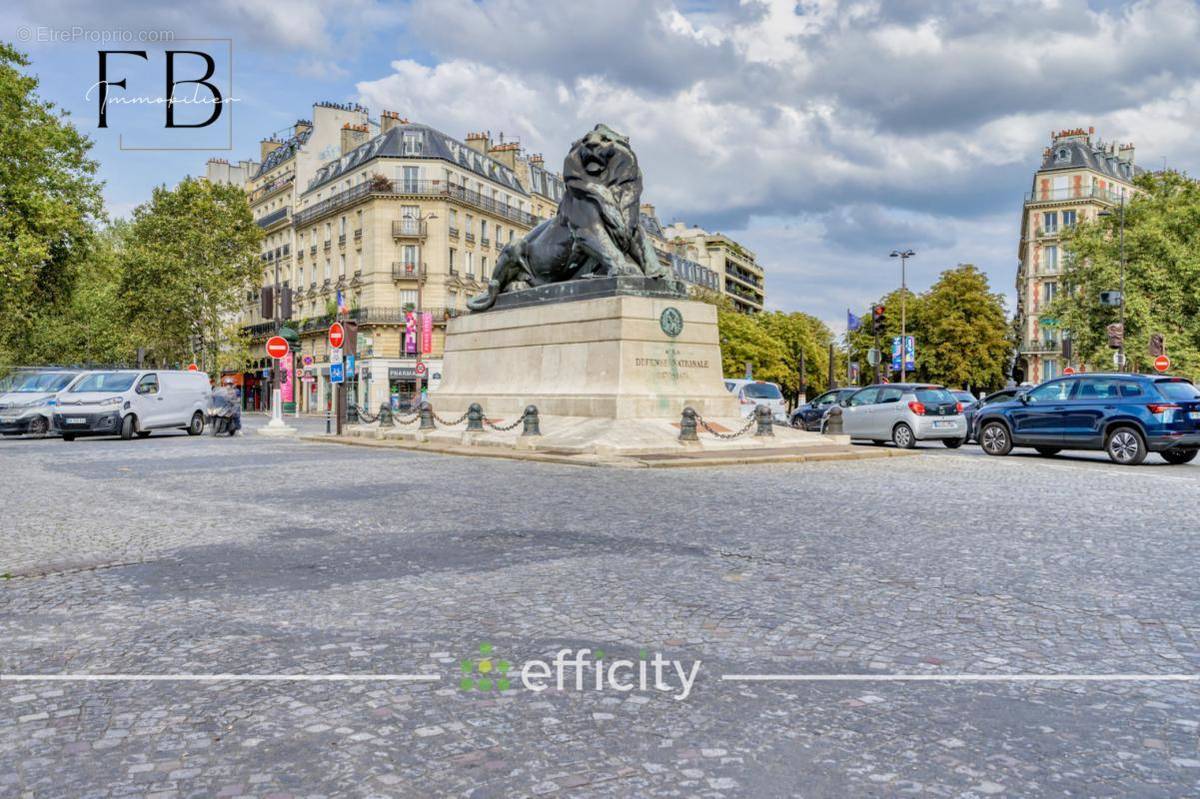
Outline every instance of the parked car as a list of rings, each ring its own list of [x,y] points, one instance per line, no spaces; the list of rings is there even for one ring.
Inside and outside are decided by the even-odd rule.
[[[7,436],[26,434],[41,437],[53,431],[53,399],[56,393],[68,387],[80,374],[80,370],[56,369],[22,369],[9,376],[0,392],[0,433]]]
[[[797,407],[792,413],[790,419],[791,426],[809,431],[821,431],[823,423],[823,418],[828,410],[857,391],[859,387],[846,387],[826,391],[812,400]]]
[[[77,436],[98,435],[118,435],[124,439],[147,436],[155,429],[184,429],[191,435],[199,435],[203,432],[210,391],[208,376],[200,372],[165,370],[88,371],[57,396],[54,423],[66,441],[73,441]]]
[[[740,379],[725,379],[725,385],[728,390],[737,395],[739,402],[741,415],[746,418],[753,414],[757,405],[764,404],[770,408],[775,421],[785,424],[788,420],[787,409],[787,403],[778,384],[764,381]]]
[[[998,390],[976,401],[973,405],[964,407],[964,412],[968,425],[968,441],[978,441],[977,428],[978,413],[980,409],[986,406],[1015,399],[1018,394],[1027,389],[1014,387]]]
[[[1184,464],[1194,459],[1200,449],[1200,390],[1185,378],[1150,375],[1090,373],[1051,380],[1020,394],[1013,400],[988,406],[979,411],[977,422],[981,446],[988,455],[1006,455],[1015,447],[1031,447],[1044,456],[1052,456],[1064,450],[1104,450],[1114,462],[1131,466],[1142,462],[1150,451],[1159,453],[1169,464]]]
[[[881,444],[889,439],[900,448],[913,448],[919,440],[940,440],[948,448],[958,448],[964,441],[967,434],[966,422],[962,414],[962,404],[946,389],[938,385],[905,383],[901,384],[877,384],[862,389],[841,401],[844,433],[852,439],[866,439]]]

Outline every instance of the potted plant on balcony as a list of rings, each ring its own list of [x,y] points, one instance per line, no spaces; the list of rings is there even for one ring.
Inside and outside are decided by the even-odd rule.
[[[374,173],[370,179],[371,191],[386,192],[391,190],[392,183],[385,175],[378,173]]]

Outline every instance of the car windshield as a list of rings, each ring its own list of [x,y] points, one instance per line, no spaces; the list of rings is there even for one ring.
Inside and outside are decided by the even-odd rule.
[[[1173,379],[1156,382],[1156,387],[1166,400],[1183,401],[1200,399],[1200,389],[1191,383],[1180,379]]]
[[[73,374],[57,372],[36,372],[18,376],[9,390],[20,393],[50,393],[60,391],[68,385],[74,376]]]
[[[130,388],[136,377],[136,373],[106,372],[97,372],[86,376],[70,389],[70,393],[97,392],[123,392]]]
[[[752,383],[746,385],[743,390],[745,397],[753,399],[768,399],[775,400],[782,399],[782,395],[780,389],[772,383]]]
[[[954,394],[944,388],[929,386],[915,388],[914,394],[919,401],[926,404],[939,403],[954,403],[958,401]]]

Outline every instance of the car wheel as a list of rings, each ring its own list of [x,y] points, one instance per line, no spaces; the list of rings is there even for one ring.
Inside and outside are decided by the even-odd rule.
[[[1119,427],[1110,432],[1105,445],[1106,451],[1113,462],[1123,465],[1138,465],[1144,460],[1147,454],[1146,444],[1137,430],[1129,427]]]
[[[199,412],[196,412],[193,416],[189,425],[187,428],[187,433],[192,436],[202,435],[205,424],[203,415]]]
[[[29,435],[39,438],[43,437],[49,432],[49,422],[45,417],[37,416],[31,420],[27,431]]]
[[[952,449],[956,449],[960,447],[965,443],[965,439],[943,439],[943,443],[946,448]]]
[[[64,433],[62,436],[62,440],[65,442],[71,442],[75,440],[75,435],[73,434]]]
[[[1061,452],[1061,448],[1055,447],[1035,447],[1035,450],[1041,455],[1047,457],[1051,457],[1056,455]]]
[[[984,425],[980,432],[979,439],[981,447],[988,455],[1003,456],[1009,454],[1012,449],[1012,440],[1006,427],[1001,422],[991,422]]]
[[[128,440],[132,439],[136,430],[134,414],[129,414],[123,418],[119,436],[124,440]]]
[[[1195,459],[1200,450],[1194,449],[1171,449],[1159,453],[1164,460],[1169,464],[1178,465],[1185,464]]]
[[[916,440],[912,430],[906,423],[900,423],[893,429],[892,440],[897,447],[903,449],[911,449],[915,447]]]

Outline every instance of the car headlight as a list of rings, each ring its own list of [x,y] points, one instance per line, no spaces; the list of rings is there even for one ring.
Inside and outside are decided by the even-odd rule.
[[[123,398],[118,396],[119,397],[112,397],[104,399],[97,403],[98,405],[103,406],[112,406],[119,405],[123,402]]]

